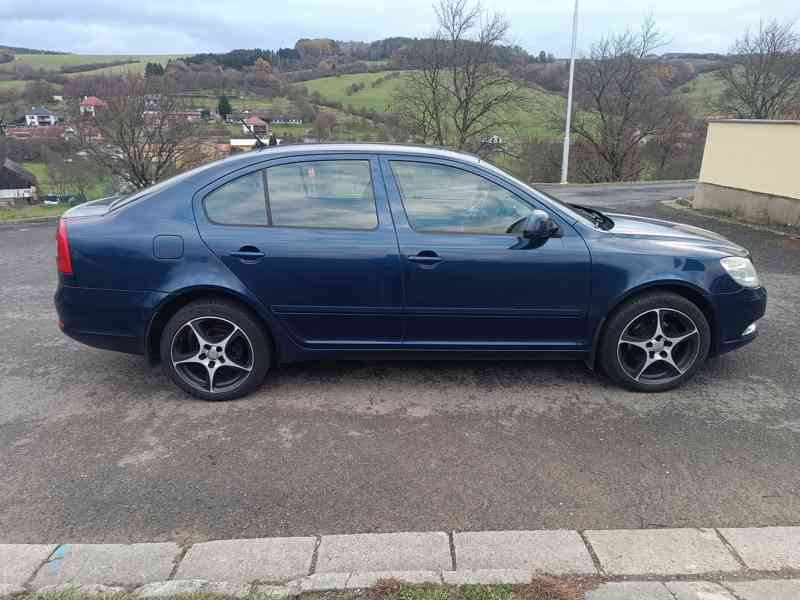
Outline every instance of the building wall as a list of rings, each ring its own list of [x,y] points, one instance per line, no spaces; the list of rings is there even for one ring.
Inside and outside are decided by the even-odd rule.
[[[12,189],[0,189],[0,207],[5,208],[24,205],[32,203],[36,198],[36,188],[32,186],[28,188]]]
[[[752,221],[786,224],[800,224],[800,162],[797,157],[800,146],[800,121],[719,120],[710,122],[695,199],[695,207],[709,209],[737,215]]]

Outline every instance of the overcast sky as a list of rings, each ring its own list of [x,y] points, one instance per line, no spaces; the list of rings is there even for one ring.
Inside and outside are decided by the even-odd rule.
[[[0,44],[86,53],[187,53],[257,47],[272,49],[292,45],[300,37],[329,37],[341,40],[373,40],[391,36],[420,36],[431,32],[435,20],[429,0],[33,0],[0,0]],[[584,49],[601,34],[637,25],[645,14],[651,11],[672,42],[664,50],[724,52],[740,32],[766,18],[799,19],[800,3],[796,0],[610,0],[581,0],[579,47]],[[512,41],[535,53],[542,48],[559,56],[568,54],[573,0],[483,0],[485,8],[504,13],[510,20]]]

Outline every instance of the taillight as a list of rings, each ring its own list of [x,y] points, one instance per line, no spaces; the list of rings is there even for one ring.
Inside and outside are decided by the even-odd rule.
[[[59,272],[68,275],[72,275],[73,273],[67,229],[66,222],[64,219],[60,219],[58,225],[56,234],[57,250],[57,267]]]

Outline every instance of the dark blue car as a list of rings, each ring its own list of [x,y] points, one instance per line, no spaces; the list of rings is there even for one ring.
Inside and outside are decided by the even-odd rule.
[[[572,357],[601,368],[616,382],[635,391],[667,390],[690,378],[708,358],[752,342],[767,300],[747,250],[712,232],[659,220],[600,212],[591,208],[561,203],[473,156],[430,148],[378,145],[309,145],[271,148],[233,157],[180,175],[130,196],[87,203],[65,213],[57,232],[59,284],[55,299],[62,330],[70,337],[95,347],[140,354],[161,362],[167,375],[185,391],[207,400],[233,399],[257,389],[271,368],[283,363],[328,357],[498,356]]]

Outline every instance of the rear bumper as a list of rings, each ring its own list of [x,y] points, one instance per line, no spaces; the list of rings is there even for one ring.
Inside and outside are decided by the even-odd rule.
[[[758,335],[757,329],[749,333],[745,333],[749,326],[756,322],[764,316],[767,302],[767,293],[764,287],[753,289],[743,289],[736,292],[725,294],[720,294],[713,296],[718,331],[716,347],[714,353],[716,355],[723,354],[741,347],[753,341]]]
[[[62,282],[57,289],[54,300],[59,320],[59,325],[64,334],[86,345],[103,349],[135,354],[143,354],[145,347],[145,333],[153,312],[153,307],[168,294],[146,291],[107,290],[66,286]]]

